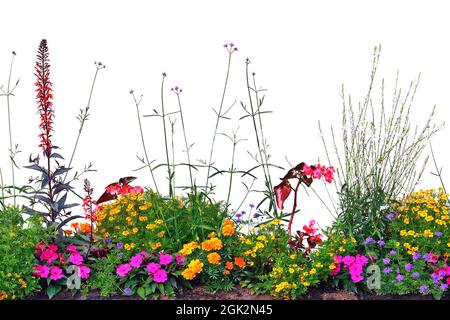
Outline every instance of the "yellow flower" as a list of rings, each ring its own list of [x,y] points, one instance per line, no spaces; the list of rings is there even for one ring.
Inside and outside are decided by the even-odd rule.
[[[309,271],[310,275],[316,274],[316,272],[317,272],[315,268],[313,268]]]
[[[127,236],[131,233],[127,230],[126,230],[122,232],[123,237],[124,236]]]
[[[280,283],[275,286],[275,292],[278,293],[282,291],[282,290],[289,289],[289,283],[285,281]]]
[[[410,222],[409,218],[406,218],[402,221],[406,224],[409,224]]]
[[[409,230],[407,234],[410,236],[414,236],[415,234],[414,230]]]
[[[148,217],[144,216],[141,216],[137,219],[139,219],[139,221],[143,222],[148,220]]]
[[[136,234],[137,233],[139,229],[136,227],[134,228],[133,229],[133,233]]]
[[[335,264],[331,264],[331,266],[330,264],[328,268],[331,270],[332,270],[336,269],[336,265]]]
[[[430,229],[427,229],[425,230],[423,235],[426,237],[431,237],[429,238],[433,237],[433,231],[432,233]]]
[[[317,263],[316,264],[317,269],[318,268],[322,268],[324,266],[319,262]]]
[[[222,234],[225,236],[231,236],[235,233],[235,229],[233,221],[229,220],[224,220],[222,228]]]
[[[155,229],[156,227],[157,229],[157,225],[156,225],[152,223],[146,225],[146,229],[151,230]]]
[[[161,238],[164,236],[165,232],[166,231],[161,231],[156,235]]]
[[[412,246],[410,244],[406,242],[406,243],[403,244],[404,247],[408,249]]]
[[[433,220],[434,219],[433,216],[429,215],[424,219],[428,222],[429,222]]]
[[[340,248],[339,246],[339,250],[338,248],[339,252],[345,252],[346,250],[341,246]]]
[[[155,243],[157,244],[151,245],[151,247],[154,251],[155,250],[160,247],[161,247],[161,243],[159,242]]]
[[[178,252],[181,254],[185,256],[186,256],[190,255],[193,251],[199,247],[198,243],[196,242],[189,242],[191,243],[184,244],[182,249]]]
[[[289,273],[292,274],[296,271],[295,270],[294,268],[289,268]]]
[[[403,236],[407,235],[407,231],[404,229],[400,231],[400,236],[405,237]]]
[[[306,287],[310,286],[310,283],[308,282],[302,282],[302,285]]]
[[[155,220],[154,222],[159,225],[163,224],[163,220],[159,219]]]
[[[201,245],[202,246],[202,250],[207,251],[217,250],[221,250],[223,245],[221,240],[219,238],[215,237],[210,239],[203,241]]]

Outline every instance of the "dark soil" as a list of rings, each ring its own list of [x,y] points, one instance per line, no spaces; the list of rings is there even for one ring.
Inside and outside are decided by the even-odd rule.
[[[206,292],[203,286],[198,286],[190,290],[186,290],[180,293],[175,297],[161,297],[161,300],[273,300],[274,298],[269,295],[253,295],[248,289],[239,287],[229,292],[222,292],[212,293]],[[433,296],[411,295],[405,295],[401,296],[395,295],[366,295],[360,296],[346,291],[317,288],[313,288],[306,296],[298,300],[433,300]],[[141,298],[137,296],[114,296],[109,298],[101,297],[97,291],[90,292],[86,298],[77,293],[74,297],[70,292],[65,291],[55,296],[52,300],[140,300]],[[32,300],[48,300],[47,296],[45,292],[40,292],[29,299]],[[450,300],[450,296],[446,296],[441,300]]]

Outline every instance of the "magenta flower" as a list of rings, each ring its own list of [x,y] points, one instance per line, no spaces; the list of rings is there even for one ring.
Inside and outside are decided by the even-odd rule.
[[[124,278],[132,269],[130,265],[128,264],[122,264],[117,267],[116,272],[121,278]]]
[[[148,264],[147,264],[146,268],[149,273],[154,273],[158,270],[160,269],[160,265],[156,263],[152,262]]]
[[[38,265],[34,267],[33,275],[42,278],[48,278],[50,271],[49,267],[48,267],[44,265]]]
[[[50,271],[50,279],[55,281],[60,279],[64,277],[63,273],[61,268],[57,267],[52,267]]]
[[[171,254],[168,254],[160,253],[159,258],[160,260],[160,264],[164,266],[167,265],[169,265],[172,261],[173,259]]]
[[[167,280],[168,279],[166,271],[162,269],[159,269],[155,271],[153,275],[153,281],[157,283],[165,283]]]
[[[186,259],[186,257],[180,254],[177,254],[175,258],[178,265],[182,265]]]
[[[343,263],[348,266],[352,265],[355,261],[355,257],[347,255],[348,256],[345,256],[342,260]]]
[[[78,252],[76,253],[72,253],[69,258],[69,261],[73,264],[78,266],[82,264],[84,259]]]
[[[77,249],[75,245],[71,245],[67,247],[66,250],[72,253],[78,253]]]
[[[79,266],[78,269],[78,273],[80,278],[83,279],[88,279],[91,271],[87,266]]]
[[[55,260],[58,258],[58,254],[53,250],[50,249],[50,248],[46,248],[40,256],[40,260],[42,261],[46,261],[48,264],[52,264],[53,260]]]
[[[141,254],[137,254],[137,255],[132,256],[130,260],[130,265],[135,268],[139,268],[141,265],[144,259],[142,255]]]

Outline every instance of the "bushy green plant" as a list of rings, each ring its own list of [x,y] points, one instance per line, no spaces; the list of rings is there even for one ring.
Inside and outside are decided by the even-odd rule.
[[[17,207],[6,207],[6,210],[0,212],[0,299],[23,299],[40,289],[38,279],[32,275],[34,264],[35,245],[40,241],[47,238],[47,234],[40,221],[37,217],[32,217],[25,221],[22,216],[22,210]]]
[[[114,243],[122,242],[127,256],[145,249],[152,252],[158,249],[174,252],[178,251],[183,243],[205,239],[210,232],[219,231],[224,215],[219,203],[203,202],[202,196],[192,194],[185,198],[166,198],[152,192],[147,192],[143,194],[131,194],[122,196],[113,202],[105,205],[98,213],[98,233],[105,238],[111,238]]]

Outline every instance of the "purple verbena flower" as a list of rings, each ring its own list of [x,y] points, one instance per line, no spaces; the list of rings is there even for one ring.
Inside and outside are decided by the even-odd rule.
[[[128,287],[124,289],[124,292],[126,295],[130,295],[131,293],[131,288]]]
[[[397,254],[397,251],[395,250],[390,250],[389,254],[393,255]]]
[[[371,244],[375,242],[373,238],[369,236],[370,237],[368,237],[364,240],[363,244]]]
[[[385,258],[382,260],[385,265],[391,264],[390,263],[390,258],[386,258],[388,257]]]
[[[123,243],[122,242],[118,242],[116,245],[117,249],[121,250],[122,248],[123,250]]]
[[[380,240],[376,243],[381,247],[383,247],[385,245],[385,241],[384,240]]]
[[[415,260],[418,260],[421,256],[422,255],[418,252],[417,252],[415,253],[414,253],[412,257],[414,261]]]
[[[392,269],[389,267],[385,267],[387,268],[384,268],[383,272],[384,274],[388,274],[392,272]]]
[[[386,215],[386,218],[390,220],[392,220],[394,218],[394,214],[392,213],[390,213]]]
[[[396,279],[398,282],[402,282],[404,280],[404,276],[402,274],[398,274],[396,277]]]
[[[436,237],[441,237],[442,236],[442,232],[438,231],[436,231],[435,234]]]
[[[420,275],[419,272],[413,272],[411,276],[414,280],[415,279],[419,278]]]
[[[424,293],[428,291],[428,287],[426,285],[422,285],[419,290],[420,290],[421,293]]]
[[[411,271],[413,268],[413,264],[409,263],[405,265],[405,270],[407,271]]]

